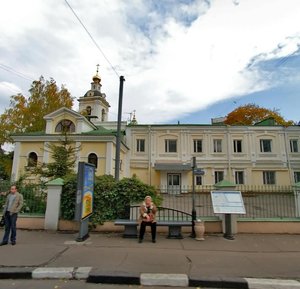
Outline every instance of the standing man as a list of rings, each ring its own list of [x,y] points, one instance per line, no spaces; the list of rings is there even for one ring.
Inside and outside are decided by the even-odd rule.
[[[17,187],[16,185],[12,185],[8,194],[6,200],[4,207],[3,214],[5,217],[5,233],[2,241],[0,244],[0,246],[7,245],[10,237],[11,244],[14,245],[16,244],[16,223],[18,215],[23,205],[23,195],[18,192]]]

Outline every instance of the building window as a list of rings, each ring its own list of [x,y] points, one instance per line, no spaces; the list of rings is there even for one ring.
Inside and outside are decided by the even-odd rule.
[[[242,153],[242,140],[234,140],[233,143],[234,149],[234,153]]]
[[[61,121],[56,125],[55,132],[75,132],[75,127],[74,123],[71,120],[65,119]]]
[[[198,139],[194,139],[193,141],[194,149],[194,153],[202,153],[202,140]]]
[[[104,122],[106,118],[106,114],[105,109],[102,109],[101,120],[103,122]]]
[[[290,148],[292,153],[297,153],[299,152],[298,147],[298,140],[294,139],[292,140],[290,140]]]
[[[276,184],[275,176],[275,172],[273,171],[264,171],[263,174],[263,184],[267,185]]]
[[[300,171],[296,172],[294,172],[294,177],[295,183],[296,183],[300,182]]]
[[[199,186],[200,185],[202,185],[202,176],[195,176],[195,184]]]
[[[176,153],[177,151],[177,140],[172,139],[169,139],[165,140],[165,152],[172,153]]]
[[[98,166],[98,158],[96,154],[94,153],[92,153],[88,155],[88,163],[93,164],[95,167],[96,169]]]
[[[214,153],[218,153],[222,152],[222,140],[220,139],[215,139],[213,142],[213,147],[214,145],[213,150],[214,148]]]
[[[271,145],[272,141],[269,139],[261,139],[260,142],[260,151],[265,153],[266,152],[271,152],[272,150]]]
[[[235,183],[238,184],[244,184],[244,171],[235,171]]]
[[[217,183],[223,180],[224,178],[224,172],[222,171],[215,171],[215,183]]]
[[[28,161],[27,166],[30,167],[36,167],[37,165],[38,156],[37,155],[35,152],[30,152],[28,156]]]
[[[137,139],[137,146],[136,148],[137,152],[145,152],[145,139]]]

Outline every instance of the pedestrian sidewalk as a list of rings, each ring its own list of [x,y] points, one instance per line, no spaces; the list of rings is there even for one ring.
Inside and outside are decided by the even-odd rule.
[[[184,239],[168,239],[162,234],[157,235],[157,243],[153,244],[149,234],[145,236],[144,242],[140,245],[136,239],[124,239],[119,233],[91,233],[89,238],[83,242],[75,242],[77,235],[72,233],[18,230],[17,246],[6,245],[0,247],[0,279],[7,278],[71,278],[85,279],[89,282],[153,285],[199,286],[221,288],[300,288],[300,244],[300,235],[238,234],[234,240],[228,240],[219,235],[210,235],[205,237],[205,241],[197,241],[186,235]]]

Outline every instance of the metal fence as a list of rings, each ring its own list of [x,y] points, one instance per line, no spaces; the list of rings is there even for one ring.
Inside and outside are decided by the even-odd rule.
[[[239,218],[248,218],[252,219],[265,218],[273,219],[298,218],[300,221],[299,208],[300,194],[294,191],[292,186],[243,186],[239,185],[234,189],[242,192],[246,213],[245,215],[238,215]],[[190,213],[193,208],[193,196],[195,201],[195,208],[197,216],[205,218],[217,217],[220,215],[214,214],[210,192],[216,190],[214,186],[195,186],[195,194],[192,193],[192,187],[183,187],[179,190],[168,187],[158,187],[157,190],[163,197],[163,201],[162,206],[172,208]]]
[[[46,193],[44,189],[40,185],[32,184],[25,184],[19,187],[18,186],[18,190],[23,196],[24,200],[24,204],[22,209],[20,213],[22,215],[30,215],[37,216],[41,215],[41,216],[45,215],[46,207]],[[9,192],[9,191],[11,184],[9,181],[2,181],[4,180],[0,181],[0,192]],[[3,206],[5,202],[6,198],[5,196],[0,196],[0,210],[2,211]],[[2,213],[1,211],[0,214]]]

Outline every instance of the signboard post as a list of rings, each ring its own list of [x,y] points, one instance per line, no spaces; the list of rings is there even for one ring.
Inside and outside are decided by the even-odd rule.
[[[221,214],[225,214],[225,232],[224,237],[228,239],[233,240],[234,238],[232,233],[231,222],[231,214],[246,214],[246,213],[243,200],[242,195],[240,191],[211,191],[211,195],[214,213]]]
[[[75,214],[75,220],[80,222],[79,234],[76,241],[80,242],[83,241],[89,237],[88,230],[88,226],[89,218],[93,213],[93,203],[94,191],[95,169],[95,165],[83,162],[79,162],[78,166],[77,189],[76,201]]]

